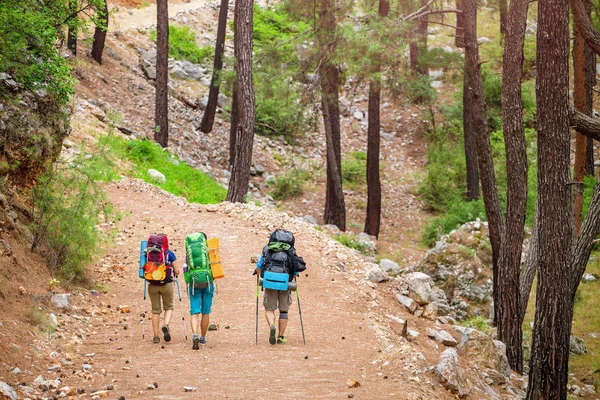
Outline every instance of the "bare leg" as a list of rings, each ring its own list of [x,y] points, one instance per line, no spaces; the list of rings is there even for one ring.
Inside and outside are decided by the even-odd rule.
[[[152,325],[155,338],[157,336],[159,336],[159,328],[160,318],[160,314],[157,314],[153,313],[152,316]]]
[[[273,326],[275,323],[275,315],[274,311],[265,311],[266,318],[269,326]]]
[[[191,315],[191,328],[193,335],[197,335],[200,318],[199,319],[200,314],[195,314]]]
[[[282,319],[280,318],[278,322],[279,330],[279,336],[284,336],[285,331],[287,326],[288,320],[286,319]]]
[[[164,324],[168,326],[170,322],[172,315],[172,310],[165,310],[164,323]]]
[[[201,335],[202,337],[206,337],[207,329],[208,331],[209,321],[209,314],[202,314],[201,325]]]

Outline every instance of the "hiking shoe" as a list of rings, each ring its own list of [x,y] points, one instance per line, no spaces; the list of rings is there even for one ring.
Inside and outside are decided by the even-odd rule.
[[[192,349],[195,350],[199,350],[199,346],[201,338],[195,337],[193,339],[193,344]]]
[[[153,341],[154,344],[158,344],[160,343],[160,339],[159,336],[154,336]]]
[[[199,344],[204,345],[208,344],[207,343],[207,341],[205,337],[200,337],[199,340]]]
[[[273,324],[270,328],[269,342],[271,345],[275,345],[276,343],[276,329],[274,325]]]
[[[162,329],[163,335],[164,333],[164,338],[165,342],[169,342],[171,341],[171,337],[169,328],[167,325],[163,325]]]
[[[287,338],[286,340],[285,336],[278,336],[277,339],[277,344],[286,344],[287,342]]]

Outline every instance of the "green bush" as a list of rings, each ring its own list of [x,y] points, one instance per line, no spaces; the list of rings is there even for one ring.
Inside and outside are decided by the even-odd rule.
[[[467,202],[465,201],[458,201],[450,204],[446,212],[441,216],[435,219],[426,226],[423,236],[423,244],[432,247],[442,234],[446,234],[467,222],[472,221],[479,217],[482,220],[486,220],[485,208],[482,199],[478,199],[480,200]]]
[[[134,177],[143,179],[148,182],[153,183],[148,174],[148,169],[156,169],[166,176],[166,182],[159,184],[160,187],[178,196],[184,196],[188,201],[203,204],[210,204],[222,202],[226,197],[226,189],[202,172],[180,161],[153,141],[145,140],[130,140],[109,136],[100,140],[101,143],[107,143],[115,157],[131,161],[135,164],[132,173]]]
[[[199,47],[197,43],[195,34],[186,26],[169,25],[169,57],[179,60],[186,60],[196,64],[203,64],[214,56],[214,48],[210,46]],[[151,40],[156,41],[156,32],[154,29],[150,34]]]
[[[276,178],[268,183],[274,187],[270,195],[276,200],[283,200],[301,195],[303,192],[303,186],[306,181],[311,178],[311,174],[307,171],[295,168],[293,170],[289,171],[284,175]]]
[[[342,176],[343,184],[349,186],[358,185],[362,185],[366,183],[366,154],[363,152],[355,152],[349,156],[343,158],[341,163],[342,167]]]
[[[50,172],[42,176],[33,192],[32,228],[33,238],[32,251],[43,242],[48,244],[48,255],[49,265],[60,273],[64,278],[84,278],[85,269],[91,262],[102,240],[102,234],[96,229],[102,217],[109,213],[104,194],[94,179],[100,176],[91,161],[95,156],[90,159],[81,156],[66,164],[56,163]]]
[[[27,89],[34,90],[47,89],[49,94],[55,97],[61,104],[65,104],[74,90],[74,81],[71,76],[69,66],[65,58],[61,56],[56,45],[64,36],[63,29],[69,13],[67,2],[56,0],[46,1],[42,4],[34,0],[2,0],[0,4],[0,71],[9,73]]]

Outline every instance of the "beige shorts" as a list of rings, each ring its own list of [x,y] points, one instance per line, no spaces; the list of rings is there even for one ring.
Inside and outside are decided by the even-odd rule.
[[[290,306],[292,303],[292,291],[281,291],[269,289],[264,289],[264,298],[263,303],[265,310],[270,311],[275,311],[278,307],[280,312],[285,312],[289,311]]]
[[[158,285],[148,284],[148,294],[151,300],[153,314],[160,314],[162,310],[161,307],[161,297],[162,301],[164,310],[174,310],[173,301],[173,294],[174,296],[173,284],[172,282],[162,285]]]

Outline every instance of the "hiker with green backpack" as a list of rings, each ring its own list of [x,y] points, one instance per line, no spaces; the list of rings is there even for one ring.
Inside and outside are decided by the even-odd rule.
[[[270,235],[269,242],[263,249],[262,255],[256,266],[255,274],[257,274],[257,306],[258,304],[258,285],[262,286],[264,293],[263,303],[267,322],[269,326],[269,343],[273,345],[287,343],[285,332],[288,321],[288,312],[292,302],[292,291],[296,291],[296,284],[295,279],[298,274],[306,269],[306,265],[303,259],[297,255],[294,247],[295,239],[291,231],[277,229]],[[279,308],[278,333],[275,324],[275,312]]]
[[[186,264],[184,267],[184,279],[187,284],[188,294],[190,302],[191,326],[193,337],[193,350],[199,350],[199,346],[207,344],[206,337],[209,324],[215,286],[213,273],[210,266],[209,251],[206,234],[200,232],[190,234],[186,238],[185,246],[186,252]],[[198,336],[198,328],[200,328],[200,336]]]

